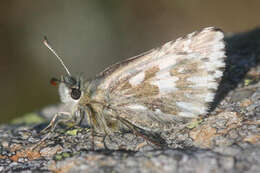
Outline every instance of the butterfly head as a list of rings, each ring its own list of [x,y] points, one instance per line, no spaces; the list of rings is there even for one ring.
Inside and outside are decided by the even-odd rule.
[[[52,85],[56,85],[59,84],[59,91],[60,97],[62,102],[66,103],[71,102],[76,102],[80,99],[83,94],[81,93],[83,92],[82,83],[81,79],[79,77],[77,78],[74,77],[69,75],[64,75],[66,76],[61,76],[61,78],[60,79],[54,78],[51,79],[51,83]]]

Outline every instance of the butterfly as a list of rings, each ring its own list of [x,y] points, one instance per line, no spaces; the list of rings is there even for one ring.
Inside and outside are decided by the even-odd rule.
[[[224,35],[222,31],[214,27],[208,27],[201,30],[189,34],[174,41],[168,42],[160,47],[151,50],[113,65],[107,68],[93,78],[85,79],[81,76],[77,77],[72,76],[62,60],[48,42],[46,38],[44,41],[45,45],[57,56],[67,73],[59,79],[52,79],[52,84],[59,84],[59,92],[61,101],[69,107],[71,111],[57,113],[44,131],[53,131],[59,122],[72,120],[76,123],[80,123],[85,116],[94,131],[109,134],[120,130],[123,126],[134,131],[139,128],[147,131],[158,132],[171,129],[176,121],[181,118],[194,118],[208,113],[209,104],[213,101],[219,84],[219,80],[223,75],[223,70],[225,67],[225,50]]]

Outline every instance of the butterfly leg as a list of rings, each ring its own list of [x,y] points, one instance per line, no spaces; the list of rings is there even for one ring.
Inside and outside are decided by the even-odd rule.
[[[57,112],[47,127],[42,130],[41,130],[39,134],[43,134],[47,133],[41,140],[34,145],[33,144],[32,149],[36,148],[37,147],[42,144],[45,140],[49,138],[54,131],[58,123],[70,120],[72,119],[71,116],[71,114],[67,112],[59,112],[58,114]]]
[[[94,150],[94,133],[95,131],[93,126],[95,121],[93,115],[94,115],[93,110],[89,105],[83,105],[85,106],[81,106],[78,112],[76,112],[76,116],[74,116],[75,120],[75,123],[79,125],[81,124],[84,118],[87,118],[88,119],[88,123],[90,127],[91,139],[91,149]]]
[[[86,115],[84,110],[83,112],[82,108],[81,110],[80,108],[79,110],[75,112],[75,115],[73,115],[73,120],[72,118],[74,125],[75,123],[75,127],[80,127]]]
[[[48,126],[44,128],[44,129],[40,131],[40,134],[49,133],[54,131],[58,123],[66,121],[71,120],[71,114],[68,112],[59,112],[58,114],[57,112],[51,121],[48,125]]]
[[[90,124],[93,124],[90,126],[91,134],[91,150],[94,150],[95,149],[94,144],[95,146],[94,141],[94,130],[93,123],[93,119],[92,115],[93,115],[89,109],[89,116]]]
[[[95,149],[94,144],[95,146],[94,141],[94,129],[95,128],[91,127],[91,149],[94,150]]]

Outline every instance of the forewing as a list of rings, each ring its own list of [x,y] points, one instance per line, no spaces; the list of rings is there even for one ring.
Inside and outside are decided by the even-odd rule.
[[[120,117],[124,118],[136,125],[146,128],[162,128],[163,125],[176,121],[176,117],[195,117],[207,113],[209,103],[213,101],[218,84],[218,79],[222,77],[223,71],[225,54],[224,49],[223,33],[218,29],[210,27],[204,29],[199,32],[195,32],[171,42],[166,43],[162,47],[155,49],[136,57],[129,59],[110,67],[100,74],[104,77],[103,82],[97,88],[105,92],[105,95],[109,97],[107,101]]]

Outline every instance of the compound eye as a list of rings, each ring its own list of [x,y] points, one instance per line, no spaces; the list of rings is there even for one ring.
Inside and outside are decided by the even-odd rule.
[[[78,100],[79,99],[81,95],[81,91],[78,89],[73,88],[71,92],[71,96],[74,100]]]

